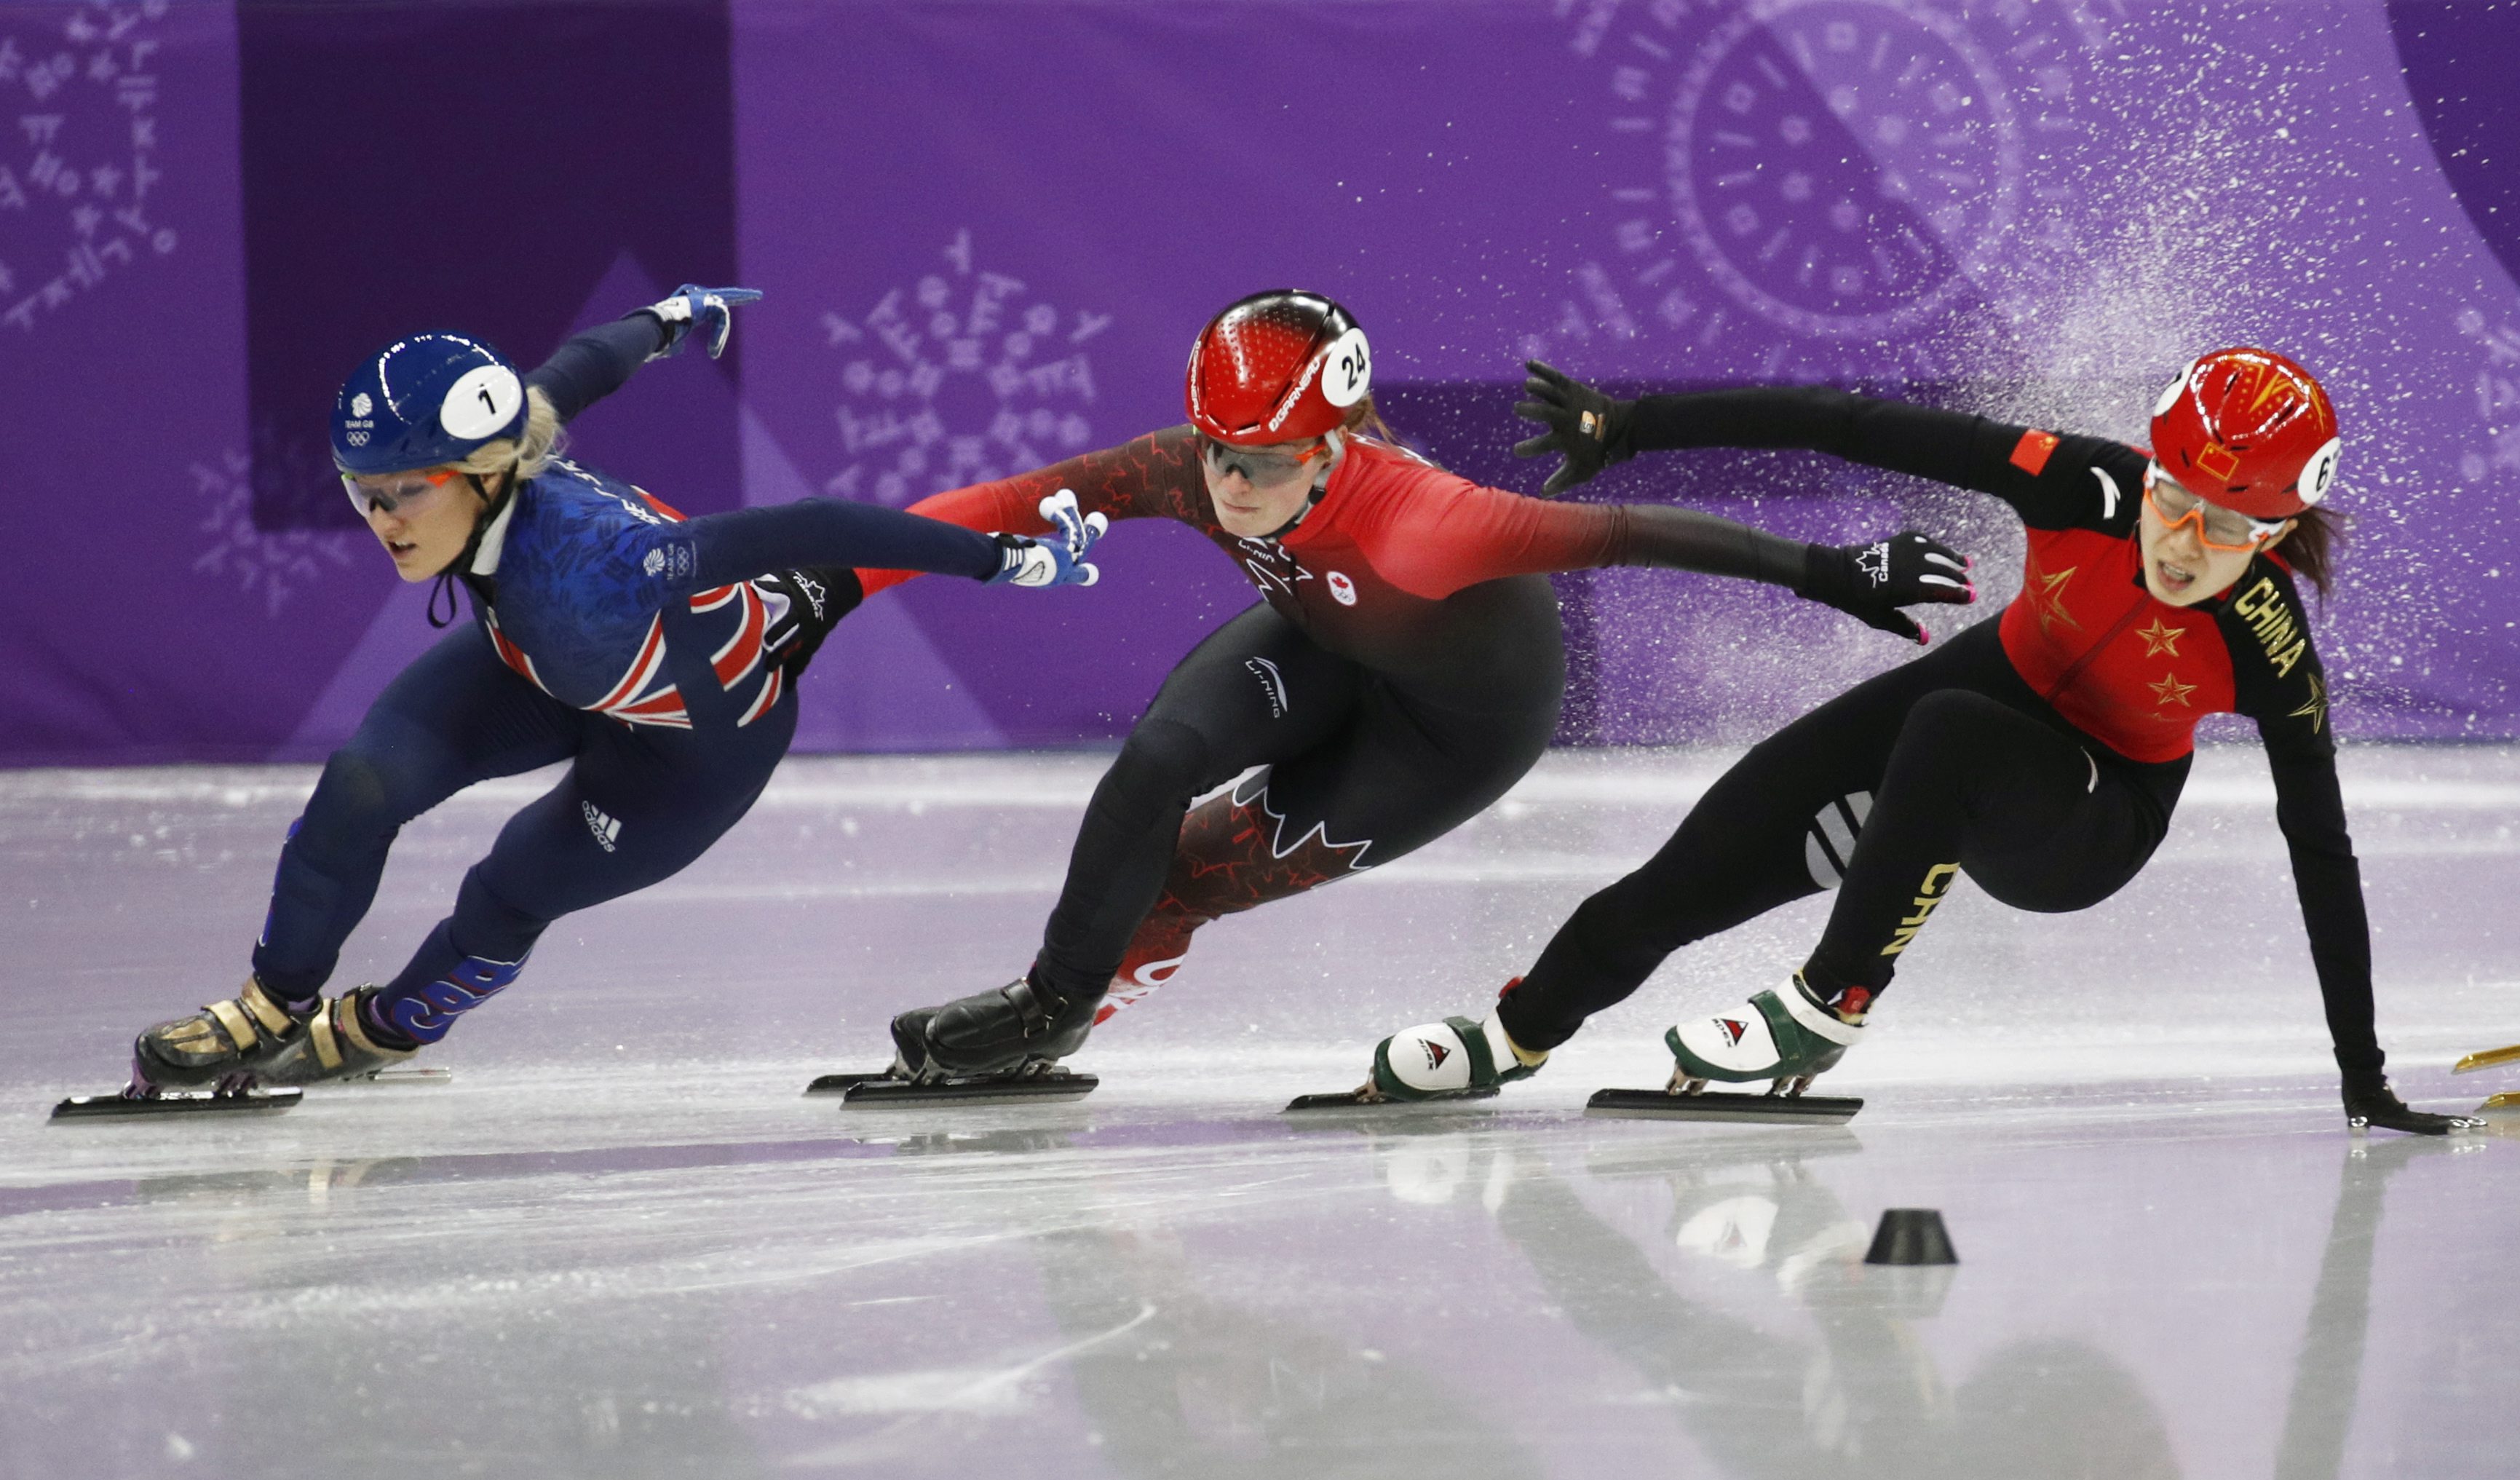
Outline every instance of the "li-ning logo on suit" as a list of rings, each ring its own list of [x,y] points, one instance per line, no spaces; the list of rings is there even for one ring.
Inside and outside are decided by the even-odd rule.
[[[1259,678],[1271,707],[1271,719],[1283,718],[1291,706],[1290,695],[1282,674],[1276,664],[1269,659],[1255,655],[1245,659],[1245,668]]]

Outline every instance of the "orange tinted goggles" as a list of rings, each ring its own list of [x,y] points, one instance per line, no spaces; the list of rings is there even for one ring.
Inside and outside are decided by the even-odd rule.
[[[2178,483],[2156,464],[2145,471],[2144,488],[2146,501],[2169,531],[2193,521],[2200,541],[2209,549],[2237,553],[2257,549],[2283,531],[2287,520],[2260,520],[2203,499]]]
[[[377,474],[356,475],[342,472],[341,481],[353,505],[364,520],[372,510],[390,516],[415,513],[439,497],[463,473],[455,468],[444,468]]]

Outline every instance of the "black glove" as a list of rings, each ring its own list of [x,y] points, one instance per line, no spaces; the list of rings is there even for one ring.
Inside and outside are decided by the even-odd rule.
[[[2392,1130],[2415,1135],[2444,1136],[2452,1131],[2481,1128],[2485,1122],[2475,1117],[2435,1114],[2411,1109],[2394,1093],[2383,1074],[2348,1076],[2342,1088],[2341,1096],[2351,1128],[2359,1130],[2368,1127]]]
[[[1540,458],[1553,451],[1564,454],[1564,463],[1549,476],[1540,493],[1550,498],[1635,455],[1627,440],[1633,402],[1615,400],[1537,360],[1527,361],[1526,394],[1531,398],[1515,404],[1516,416],[1549,426],[1550,431],[1516,444],[1512,452],[1521,459]]]
[[[1923,627],[1898,607],[1920,603],[1973,604],[1977,593],[1967,573],[1972,562],[1956,551],[1915,531],[1905,531],[1886,540],[1859,546],[1808,546],[1804,579],[1795,589],[1798,595],[1831,605],[1877,629],[1910,638],[1921,645],[1928,641]]]

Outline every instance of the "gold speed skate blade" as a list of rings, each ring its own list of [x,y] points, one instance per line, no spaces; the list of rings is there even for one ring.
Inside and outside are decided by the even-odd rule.
[[[303,1094],[294,1088],[236,1095],[221,1095],[210,1092],[166,1092],[148,1098],[114,1095],[68,1098],[57,1103],[50,1115],[53,1120],[212,1113],[283,1112],[298,1103]]]
[[[1495,1086],[1467,1090],[1418,1099],[1401,1099],[1386,1098],[1363,1099],[1358,1091],[1299,1096],[1288,1102],[1282,1113],[1313,1113],[1327,1111],[1368,1112],[1403,1115],[1418,1111],[1435,1111],[1461,1106],[1463,1102],[1494,1099],[1500,1092]]]
[[[1676,1093],[1666,1090],[1604,1089],[1595,1093],[1587,1102],[1586,1115],[1604,1118],[1644,1118],[1764,1124],[1840,1124],[1850,1119],[1865,1105],[1863,1099],[1715,1092]]]
[[[2452,1068],[2454,1075],[2520,1061],[2520,1044],[2508,1047],[2469,1054],[2458,1060]]]
[[[1099,1085],[1099,1077],[1090,1074],[1053,1072],[919,1083],[888,1075],[870,1075],[844,1091],[844,1103],[851,1106],[940,1106],[1060,1102],[1082,1099]]]
[[[887,1071],[869,1072],[831,1073],[819,1076],[810,1082],[804,1092],[807,1096],[843,1094],[861,1084],[896,1077]]]

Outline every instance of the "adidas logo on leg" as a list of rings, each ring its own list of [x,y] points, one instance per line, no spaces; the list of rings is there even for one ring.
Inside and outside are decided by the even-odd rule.
[[[608,853],[615,851],[622,825],[620,821],[609,816],[590,802],[582,802],[581,807],[586,822],[595,840]]]

